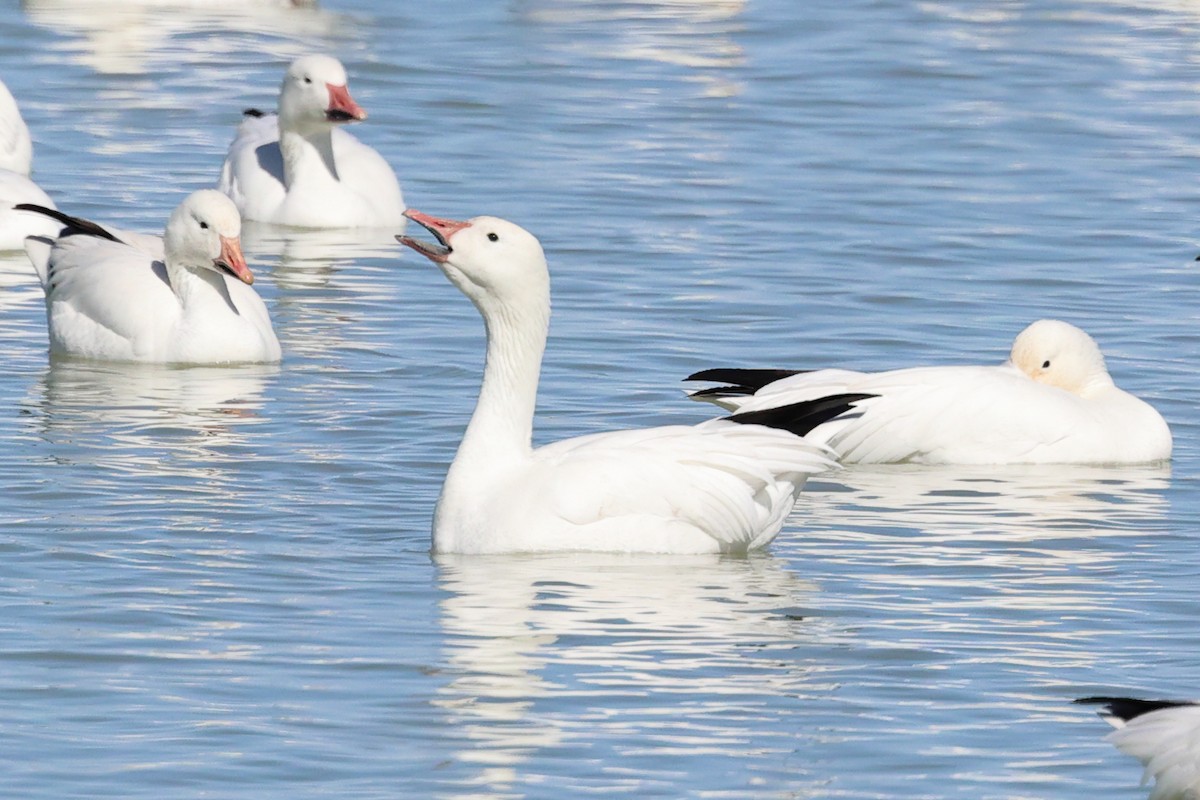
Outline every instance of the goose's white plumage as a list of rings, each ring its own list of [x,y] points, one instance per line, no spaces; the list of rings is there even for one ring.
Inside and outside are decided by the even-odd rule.
[[[438,552],[471,553],[579,551],[686,553],[742,552],[766,545],[778,532],[807,478],[833,466],[825,451],[794,434],[761,425],[714,420],[695,426],[671,426],[588,435],[533,449],[531,443],[536,391],[550,314],[549,276],[543,250],[535,237],[508,221],[484,216],[465,222],[437,219],[411,210],[407,215],[431,231],[441,244],[432,246],[404,236],[397,239],[433,260],[482,313],[487,333],[486,365],[477,406],[446,478],[433,520],[433,547]]]
[[[280,90],[278,114],[245,115],[222,168],[218,188],[235,202],[244,219],[307,228],[402,227],[404,203],[398,180],[383,156],[339,127],[346,122],[365,119],[367,114],[350,96],[344,66],[334,58],[317,55],[298,58],[287,70]]]
[[[171,215],[163,238],[120,231],[57,214],[63,228],[57,239],[31,238],[26,246],[45,293],[51,353],[101,360],[191,364],[214,364],[279,361],[281,350],[262,300],[249,284],[254,280],[239,249],[240,219],[231,201],[215,190],[202,190],[189,195]]]
[[[1145,766],[1143,782],[1156,781],[1149,800],[1200,800],[1200,703],[1174,701],[1145,701],[1132,698],[1106,697],[1082,698],[1076,702],[1101,704],[1106,707],[1099,715],[1116,729],[1105,738],[1123,752],[1140,760]]]
[[[32,166],[32,139],[14,98],[4,83],[0,80],[0,251],[21,250],[26,237],[33,235],[44,235],[54,230],[54,225],[43,216],[13,210],[18,203],[29,203],[54,209],[54,204],[46,193],[29,177]]]
[[[1099,348],[1088,333],[1059,320],[1041,320],[1028,326],[1014,341],[1009,360],[1002,365],[920,367],[873,373],[831,369],[797,373],[759,385],[754,371],[712,370],[694,374],[691,379],[741,382],[752,384],[693,392],[692,397],[735,411],[750,411],[838,392],[862,392],[880,396],[861,404],[861,413],[843,416],[816,429],[807,437],[830,445],[843,463],[894,463],[965,464],[1033,463],[1118,464],[1163,462],[1171,457],[1172,437],[1164,418],[1149,404],[1115,386]]]

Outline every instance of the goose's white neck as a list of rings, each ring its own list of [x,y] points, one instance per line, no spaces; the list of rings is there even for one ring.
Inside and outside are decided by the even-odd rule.
[[[485,314],[487,348],[483,379],[477,404],[453,465],[454,469],[496,472],[528,458],[532,451],[532,429],[541,364],[548,332],[549,304],[548,300],[538,308],[511,309],[501,308]]]
[[[230,296],[223,276],[208,268],[190,268],[177,259],[169,257],[166,260],[166,273],[172,289],[178,298],[184,315],[204,314],[204,309],[223,309],[225,313],[236,309]]]
[[[334,156],[332,138],[333,130],[327,127],[304,131],[285,128],[281,125],[280,136],[280,148],[283,161],[285,185],[289,191],[298,187],[305,191],[319,192],[325,186],[337,184],[340,180]]]
[[[548,330],[549,306],[548,299],[542,311],[531,313],[484,315],[488,341],[483,380],[477,404],[445,481],[434,514],[434,548],[454,551],[471,546],[461,538],[489,530],[497,521],[489,518],[489,508],[506,479],[519,477],[521,467],[529,462],[532,454],[532,428],[539,374]]]

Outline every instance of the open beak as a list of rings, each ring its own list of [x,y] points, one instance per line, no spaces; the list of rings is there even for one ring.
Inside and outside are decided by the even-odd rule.
[[[367,119],[367,112],[357,104],[351,96],[346,85],[339,86],[327,83],[329,98],[329,104],[326,110],[326,116],[329,121],[336,122],[361,121]]]
[[[420,212],[414,209],[405,210],[404,216],[418,223],[432,234],[438,242],[435,244],[426,243],[405,235],[396,235],[397,241],[411,248],[436,263],[445,263],[453,250],[449,242],[450,237],[458,231],[470,226],[470,222],[437,218]]]
[[[214,265],[219,269],[227,272],[247,284],[253,284],[254,278],[245,261],[240,245],[240,238],[220,236],[220,254],[213,261]]]

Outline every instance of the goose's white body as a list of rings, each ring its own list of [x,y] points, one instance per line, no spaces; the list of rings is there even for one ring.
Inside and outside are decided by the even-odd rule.
[[[1200,704],[1178,704],[1147,711],[1126,711],[1124,705],[1142,702],[1123,698],[1089,698],[1079,702],[1107,702],[1108,710],[1100,715],[1116,729],[1105,738],[1124,753],[1139,759],[1145,766],[1143,782],[1156,781],[1149,800],[1200,800]]]
[[[339,127],[343,122],[365,118],[365,113],[349,96],[344,68],[334,58],[311,56],[294,61],[282,83],[279,115],[244,116],[224,163],[218,188],[235,202],[244,219],[305,228],[402,227],[405,223],[403,197],[395,173],[379,153]]]
[[[46,235],[55,230],[54,224],[41,215],[13,210],[13,206],[23,202],[54,208],[51,198],[29,177],[32,166],[32,139],[15,100],[4,83],[0,80],[0,251],[23,249],[25,238],[32,235]]]
[[[170,218],[165,239],[107,229],[121,241],[114,241],[67,227],[57,240],[31,239],[26,246],[46,295],[47,322],[52,353],[99,360],[189,364],[217,364],[279,361],[281,350],[262,300],[248,284],[252,280],[236,243],[241,224],[229,199],[210,189],[190,195]],[[218,259],[239,263],[241,280],[213,266]]]
[[[673,426],[588,435],[533,449],[531,439],[536,390],[549,321],[549,276],[538,240],[514,224],[487,216],[459,223],[408,212],[448,247],[438,249],[401,236],[400,240],[433,260],[482,312],[488,335],[486,366],[478,403],[444,484],[434,516],[432,545],[437,552],[472,553],[583,551],[690,553],[742,552],[767,545],[779,531],[806,479],[833,466],[824,450],[789,432],[717,419],[695,426]]]
[[[1010,360],[1002,365],[920,367],[873,373],[831,369],[800,373],[769,383],[748,395],[692,395],[734,411],[750,411],[838,392],[859,392],[880,395],[861,404],[859,414],[844,416],[817,428],[807,437],[830,445],[843,463],[891,463],[966,464],[1040,463],[1107,464],[1150,463],[1168,460],[1173,443],[1167,423],[1152,406],[1115,386],[1107,371],[1100,350],[1086,333],[1061,321],[1043,320],[1030,325],[1016,340]]]

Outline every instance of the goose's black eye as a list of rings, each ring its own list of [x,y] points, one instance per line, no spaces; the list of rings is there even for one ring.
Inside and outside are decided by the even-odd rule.
[[[304,79],[305,84],[309,84],[313,83],[311,78],[306,76]]]
[[[209,226],[206,222],[202,221],[199,224],[201,229],[208,230]]]
[[[1042,365],[1042,369],[1047,369],[1050,367],[1051,363],[1049,360],[1045,360]]]
[[[487,234],[487,238],[493,242],[500,240],[498,234],[492,232]]]

